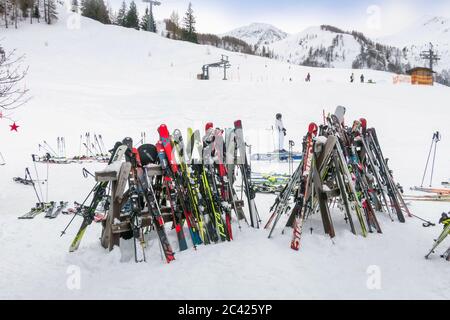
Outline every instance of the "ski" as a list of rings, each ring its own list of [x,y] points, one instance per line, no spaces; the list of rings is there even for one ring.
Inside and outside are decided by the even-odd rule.
[[[60,201],[60,202],[56,209],[53,213],[49,218],[52,219],[56,218],[63,210],[67,207],[68,203],[67,201]]]
[[[46,209],[45,213],[46,211],[45,218],[50,218],[53,214],[55,210],[56,207],[56,203],[53,201],[51,201],[49,206],[47,210]]]
[[[300,246],[300,241],[302,233],[303,225],[303,221],[305,217],[305,212],[307,208],[307,203],[308,201],[307,196],[310,192],[309,188],[311,179],[310,172],[312,164],[313,156],[313,139],[317,136],[318,130],[318,126],[314,123],[310,123],[308,130],[306,146],[305,155],[302,172],[302,183],[303,185],[300,196],[300,206],[298,211],[296,212],[294,222],[293,229],[293,234],[291,244],[291,249],[298,251]]]
[[[251,169],[249,165],[247,157],[242,124],[242,120],[238,120],[234,122],[235,133],[236,147],[237,152],[239,155],[237,158],[237,164],[240,168],[243,181],[245,189],[245,193],[247,198],[248,206],[250,217],[250,223],[251,227],[259,229],[259,215],[256,206],[255,199],[256,195],[250,180],[251,178]]]
[[[435,253],[435,249],[444,241],[449,234],[450,232],[450,224],[447,224],[442,232],[438,238],[436,239],[434,244],[432,248],[426,256],[425,254],[425,258],[428,259],[429,259],[430,255],[434,253]]]

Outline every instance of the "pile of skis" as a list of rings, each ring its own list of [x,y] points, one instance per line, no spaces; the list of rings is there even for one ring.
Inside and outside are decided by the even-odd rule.
[[[120,234],[123,239],[134,239],[135,262],[145,261],[145,247],[150,233],[155,230],[167,263],[174,260],[174,250],[169,242],[166,230],[166,224],[170,224],[176,235],[180,252],[188,249],[187,231],[191,239],[192,247],[233,240],[233,230],[232,221],[236,221],[240,229],[242,221],[254,228],[259,228],[260,219],[255,203],[255,194],[250,179],[251,172],[247,157],[241,121],[236,121],[233,128],[225,129],[215,128],[211,122],[206,125],[203,138],[199,130],[187,129],[186,141],[180,130],[174,130],[171,135],[166,125],[158,127],[159,139],[155,144],[143,144],[136,148],[131,138],[126,138],[121,142],[117,142],[111,153],[108,167],[121,167],[118,181],[123,181],[124,191],[120,206],[120,221],[130,221],[131,230]],[[81,226],[70,246],[70,252],[77,250],[87,228],[94,220],[94,215],[100,202],[110,195],[109,182],[99,180],[79,208],[76,216],[81,215],[83,219]],[[234,186],[238,173],[242,182],[248,210],[248,219],[244,211],[245,199],[239,198]],[[160,169],[158,174],[149,173],[155,166]],[[147,218],[151,221],[147,226],[144,222]],[[110,209],[107,214],[112,214]]]
[[[251,179],[252,184],[256,193],[263,193],[274,194],[279,193],[283,191],[284,187],[289,180],[291,176],[286,174],[268,173],[262,173],[252,172]]]
[[[400,222],[405,222],[405,214],[412,216],[403,199],[399,185],[395,183],[387,161],[382,152],[375,128],[367,128],[367,121],[363,119],[355,121],[351,127],[346,127],[344,123],[345,107],[338,107],[335,113],[325,118],[325,124],[320,126],[313,123],[309,125],[308,131],[303,140],[303,159],[299,166],[276,199],[271,209],[271,217],[264,228],[270,229],[269,238],[271,237],[282,216],[288,215],[285,227],[293,227],[291,248],[299,251],[304,221],[316,212],[320,214],[324,230],[332,239],[336,236],[331,213],[331,207],[337,206],[343,213],[343,217],[354,234],[360,234],[365,237],[370,233],[374,232],[383,233],[377,216],[381,213],[393,220],[392,215],[395,215]]]
[[[448,188],[442,188],[422,187],[414,187],[410,189],[413,191],[421,192],[423,194],[405,195],[405,200],[412,201],[423,201],[446,202],[450,202],[450,189]]]
[[[106,149],[104,144],[102,135],[88,132],[87,133],[80,135],[79,150],[78,155],[71,157],[67,157],[65,137],[57,137],[57,145],[56,150],[46,141],[44,141],[38,145],[40,152],[44,152],[42,156],[34,155],[34,161],[37,162],[57,164],[83,163],[88,162],[108,162],[110,155]]]

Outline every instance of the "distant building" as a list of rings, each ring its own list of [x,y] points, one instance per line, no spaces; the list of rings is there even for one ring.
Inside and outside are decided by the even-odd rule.
[[[411,75],[411,84],[416,85],[434,85],[434,71],[428,68],[422,67],[417,67],[407,71],[407,74]]]

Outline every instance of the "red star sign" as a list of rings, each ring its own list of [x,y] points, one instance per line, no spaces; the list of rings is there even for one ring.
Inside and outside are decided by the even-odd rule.
[[[11,127],[10,131],[14,131],[18,132],[17,128],[18,129],[20,126],[19,126],[14,122],[11,126],[10,124],[10,129]]]

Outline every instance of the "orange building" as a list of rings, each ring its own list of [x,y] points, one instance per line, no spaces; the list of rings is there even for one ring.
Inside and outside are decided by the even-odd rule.
[[[417,67],[407,71],[407,74],[411,75],[411,84],[416,85],[434,85],[434,78],[433,74],[435,73],[434,71],[428,68],[422,67]]]

